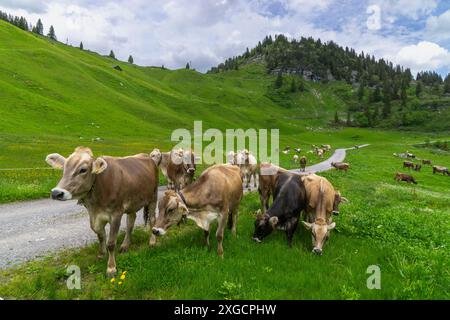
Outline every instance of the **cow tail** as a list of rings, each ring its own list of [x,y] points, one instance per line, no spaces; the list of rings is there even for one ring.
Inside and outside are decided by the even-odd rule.
[[[143,210],[144,226],[144,227],[147,226],[149,218],[149,206],[144,206]]]

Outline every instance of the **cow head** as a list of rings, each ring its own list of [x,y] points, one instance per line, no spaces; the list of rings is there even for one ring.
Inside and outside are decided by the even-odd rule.
[[[260,210],[258,210],[255,223],[255,230],[253,236],[253,240],[257,241],[255,242],[260,242],[271,233],[275,229],[278,222],[278,217],[274,216],[270,217],[268,214],[264,214],[264,215],[260,213]]]
[[[78,147],[67,159],[57,153],[49,154],[46,158],[46,162],[54,168],[63,169],[63,176],[55,188],[52,189],[51,194],[52,199],[63,201],[73,199],[82,199],[92,188],[96,176],[106,170],[108,164],[102,157],[94,158],[91,149],[83,147]]]
[[[160,150],[156,148],[150,153],[150,158],[155,162],[156,166],[159,166],[161,162],[162,158],[162,154]]]
[[[322,218],[317,218],[314,223],[309,223],[305,221],[302,222],[306,229],[311,230],[312,234],[312,240],[313,248],[312,252],[321,255],[323,250],[322,248],[329,236],[330,231],[335,228],[335,223],[333,222],[329,224]]]
[[[186,217],[189,211],[184,202],[181,198],[179,194],[172,190],[167,190],[164,194],[162,198],[158,202],[158,211],[155,224],[152,229],[153,234],[158,235],[164,235],[166,232],[172,225],[180,223],[182,219]]]
[[[174,164],[178,165],[182,164],[183,166],[184,171],[190,175],[194,175],[196,169],[195,160],[195,155],[193,151],[191,150],[186,150],[186,151],[181,148],[179,148],[179,149],[171,151],[171,160]]]

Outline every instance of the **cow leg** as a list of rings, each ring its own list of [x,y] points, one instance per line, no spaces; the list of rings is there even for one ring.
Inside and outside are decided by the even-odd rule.
[[[96,216],[91,216],[90,219],[90,224],[91,228],[97,235],[99,243],[99,249],[97,257],[98,259],[102,259],[104,256],[106,252],[106,234],[105,229],[106,221],[100,219],[95,217]]]
[[[253,175],[254,181],[254,186],[256,189],[257,185],[257,176],[256,171]]]
[[[298,220],[297,218],[293,218],[292,220],[291,218],[290,225],[287,229],[286,232],[288,244],[289,247],[292,247],[292,242],[293,236],[295,232],[298,225]]]
[[[247,188],[250,192],[251,188],[250,186],[251,178],[251,174],[248,173],[246,176],[246,182]]]
[[[108,248],[109,258],[108,257],[107,275],[111,277],[115,275],[116,271],[115,250],[117,239],[118,234],[120,226],[121,218],[122,214],[117,214],[112,217],[112,218],[110,222],[110,229],[107,248]]]
[[[223,258],[223,243],[224,231],[228,216],[228,208],[224,208],[226,209],[222,211],[222,215],[220,220],[219,221],[216,233],[216,237],[218,242],[218,253],[219,257]]]
[[[210,231],[208,230],[204,230],[204,234],[205,244],[207,247],[209,251],[210,249],[210,243],[209,239]]]
[[[127,215],[127,223],[126,234],[124,239],[121,245],[120,250],[121,253],[126,252],[127,252],[131,243],[131,237],[135,222],[136,218],[136,213],[130,213],[128,214]]]
[[[238,211],[238,205],[236,205],[236,207],[232,209],[231,213],[232,217],[232,224],[231,231],[234,236],[236,236],[237,230]]]
[[[148,229],[150,233],[149,246],[154,246],[156,243],[156,237],[152,232],[151,230],[155,223],[156,217],[155,218],[156,213],[157,199],[158,190],[156,189],[153,200],[148,206],[149,214],[149,218],[150,224]]]

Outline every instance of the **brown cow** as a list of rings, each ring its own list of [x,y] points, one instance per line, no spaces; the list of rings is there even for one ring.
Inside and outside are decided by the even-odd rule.
[[[192,183],[196,168],[195,161],[195,156],[192,150],[186,150],[180,149],[162,153],[157,149],[153,150],[150,155],[167,179],[168,183],[168,189],[179,190],[188,184]]]
[[[254,187],[257,187],[257,174],[258,168],[256,159],[248,150],[244,149],[236,154],[235,159],[236,163],[233,164],[237,165],[241,171],[241,175],[245,183],[245,187],[249,190],[251,190],[250,182],[253,176]]]
[[[403,164],[403,168],[408,168],[412,169],[410,168],[414,169],[414,163],[409,161],[404,161]]]
[[[313,252],[321,255],[323,251],[323,245],[329,237],[329,232],[335,228],[335,224],[332,220],[332,213],[335,207],[334,203],[336,195],[334,188],[328,180],[314,174],[303,177],[303,179],[306,190],[308,202],[306,217],[306,221],[302,221],[303,224],[307,229],[312,231],[312,236]]]
[[[169,227],[180,222],[185,218],[191,219],[204,231],[206,243],[209,247],[209,235],[211,222],[218,219],[218,226],[216,234],[218,242],[218,255],[223,257],[223,246],[222,246],[224,231],[228,218],[228,226],[235,235],[238,215],[238,207],[243,194],[242,180],[239,168],[235,166],[227,164],[217,164],[205,170],[197,180],[180,191],[176,192],[172,190],[166,191],[164,195],[158,202],[158,213],[155,224],[152,231],[155,235],[164,235]]]
[[[423,162],[421,163],[425,165],[426,164],[431,165],[432,164],[431,160],[424,159],[420,160]]]
[[[348,163],[338,162],[332,162],[331,165],[332,166],[339,170],[343,170],[343,171],[347,172],[349,168],[349,164]]]
[[[394,178],[397,181],[404,181],[408,183],[412,183],[417,184],[416,180],[411,176],[406,174],[400,173],[397,172]]]
[[[300,163],[301,171],[305,172],[307,162],[307,158],[304,156],[302,156],[300,160]]]
[[[94,158],[91,148],[78,147],[67,159],[58,154],[47,155],[46,162],[55,168],[64,168],[63,176],[56,187],[52,189],[51,195],[52,199],[64,201],[72,199],[76,199],[85,206],[88,211],[92,230],[97,234],[99,242],[99,257],[103,256],[108,248],[109,257],[107,268],[107,274],[112,277],[116,272],[115,249],[118,232],[123,214],[127,213],[127,223],[126,234],[120,249],[121,253],[127,251],[130,245],[132,232],[136,217],[136,212],[144,207],[144,214],[150,213],[150,223],[154,222],[153,212],[156,206],[158,181],[158,169],[148,154],[140,154],[123,158],[106,156]],[[105,227],[106,223],[110,223],[109,238],[106,246],[106,238]],[[157,240],[152,234],[150,242]]]
[[[280,173],[286,173],[287,170],[269,163],[261,163],[259,166],[259,179],[258,190],[260,197],[262,211],[264,214],[268,210],[269,206],[270,197],[273,196],[275,188],[277,178]]]
[[[442,173],[444,175],[448,175],[450,176],[449,170],[445,167],[441,166],[434,165],[436,166],[433,166],[433,174],[438,173]]]

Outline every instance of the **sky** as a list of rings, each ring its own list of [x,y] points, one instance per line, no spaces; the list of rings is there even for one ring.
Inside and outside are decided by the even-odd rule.
[[[234,0],[71,0],[49,0],[45,1],[27,0],[0,0],[0,10],[16,15],[24,15],[30,23],[35,24],[38,18],[42,19],[45,31],[53,24],[59,41],[78,46],[81,40],[85,48],[107,55],[112,48],[118,59],[126,60],[131,53],[136,64],[150,66],[165,66],[169,68],[182,68],[189,62],[197,70],[203,72],[232,56],[242,54],[247,47],[252,48],[267,35],[283,34],[290,38],[309,37],[319,38],[324,41],[330,41],[362,51],[410,68],[414,74],[422,70],[434,70],[444,76],[450,72],[450,0]]]

